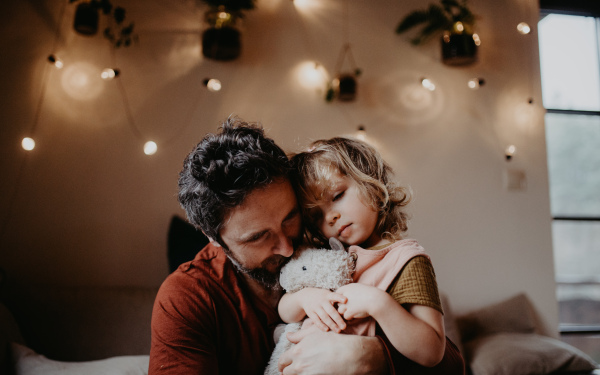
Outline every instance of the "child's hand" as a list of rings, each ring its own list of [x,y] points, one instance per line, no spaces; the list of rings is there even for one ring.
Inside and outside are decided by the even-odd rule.
[[[338,333],[347,327],[345,322],[334,306],[335,303],[347,303],[347,298],[337,293],[325,289],[313,288],[305,288],[298,292],[302,294],[301,305],[308,318],[310,318],[318,328],[324,331],[332,330]]]
[[[343,286],[336,290],[336,292],[346,297],[348,301],[345,303],[340,303],[338,306],[338,312],[347,320],[358,318],[364,318],[372,315],[370,312],[376,303],[380,302],[381,293],[388,294],[377,288],[358,283],[352,283],[347,285]]]

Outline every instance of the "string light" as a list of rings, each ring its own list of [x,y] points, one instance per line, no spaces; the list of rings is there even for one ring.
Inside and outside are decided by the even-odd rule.
[[[156,143],[152,141],[149,141],[144,144],[144,153],[147,155],[154,155],[157,151],[157,145]]]
[[[208,78],[203,81],[203,82],[207,89],[212,92],[216,92],[221,90],[222,86],[221,82],[217,79],[208,79]]]
[[[434,83],[430,80],[427,78],[422,78],[421,81],[422,86],[427,89],[431,91],[434,91],[436,87]]]
[[[526,23],[524,22],[522,22],[518,24],[517,27],[518,32],[524,35],[529,34],[531,30],[530,26]]]
[[[102,79],[107,80],[111,80],[116,77],[120,74],[120,70],[116,69],[107,68],[103,70],[100,75]]]
[[[54,55],[52,54],[48,56],[48,61],[52,64],[58,69],[61,69],[64,65],[62,61]]]
[[[328,80],[328,76],[327,72],[323,66],[317,62],[311,61],[306,61],[298,65],[297,70],[297,74],[298,80],[301,86],[308,89],[323,88]]]
[[[516,153],[516,147],[513,145],[509,145],[505,150],[505,157],[507,161],[510,161],[515,153]]]
[[[362,141],[366,141],[366,130],[364,125],[359,125],[356,133],[356,137],[357,139]]]
[[[481,78],[472,78],[474,79],[470,79],[467,84],[469,88],[473,90],[477,90],[479,87],[484,85],[485,84],[485,80]]]
[[[34,149],[35,147],[35,142],[32,138],[28,137],[24,137],[21,143],[23,149],[27,151],[30,151]]]

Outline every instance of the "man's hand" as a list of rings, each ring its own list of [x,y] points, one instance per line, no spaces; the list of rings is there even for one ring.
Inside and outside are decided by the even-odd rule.
[[[368,373],[379,374],[386,374],[388,370],[383,347],[378,338],[352,335],[337,334],[333,332],[322,332],[315,326],[310,327],[287,335],[288,339],[297,345],[281,355],[279,362],[279,369],[284,375],[307,374],[313,375],[318,374],[364,374]]]

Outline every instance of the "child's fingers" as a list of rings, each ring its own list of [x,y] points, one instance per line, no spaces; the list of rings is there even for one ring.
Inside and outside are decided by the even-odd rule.
[[[335,303],[347,303],[347,297],[341,294],[335,292],[331,292],[328,296],[329,300],[332,304]]]
[[[339,333],[341,330],[338,326],[338,325],[332,318],[327,311],[323,310],[318,312],[319,316],[321,320],[327,327],[335,332]],[[338,315],[337,312],[334,311],[335,314]],[[329,307],[331,307],[332,308],[330,304]]]
[[[345,329],[346,327],[346,323],[340,314],[337,310],[333,305],[327,305],[326,307],[325,305],[325,310],[329,316],[334,322],[337,326],[338,332]]]
[[[321,330],[326,332],[329,331],[329,327],[321,320],[320,316],[316,313],[312,314],[307,314],[308,318],[310,318],[315,326]]]

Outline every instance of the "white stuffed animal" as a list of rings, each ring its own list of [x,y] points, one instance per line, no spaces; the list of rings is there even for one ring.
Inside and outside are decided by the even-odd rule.
[[[345,250],[341,242],[334,238],[329,241],[332,249],[319,249],[309,248],[297,250],[287,264],[282,267],[280,277],[280,284],[286,292],[292,293],[307,287],[322,288],[334,291],[343,286],[352,282],[352,275],[354,271],[355,261],[354,257]],[[264,375],[278,375],[278,357],[294,345],[287,339],[287,332],[297,332],[301,327],[303,322],[286,324],[284,332],[280,335],[274,350]]]

